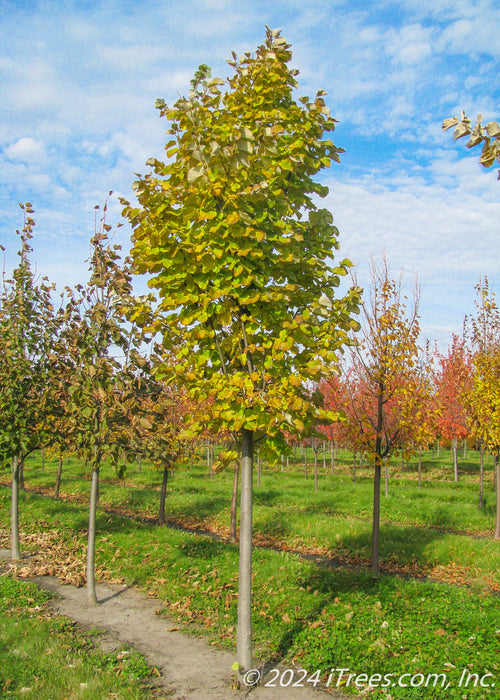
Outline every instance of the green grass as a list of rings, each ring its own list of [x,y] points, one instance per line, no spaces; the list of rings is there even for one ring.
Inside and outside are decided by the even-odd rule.
[[[260,487],[255,486],[255,541],[273,542],[287,548],[312,549],[335,556],[358,568],[333,568],[305,561],[293,553],[257,548],[254,553],[253,635],[256,661],[281,660],[312,672],[319,669],[325,683],[334,669],[347,668],[358,674],[447,674],[448,688],[376,688],[369,697],[415,698],[496,698],[496,688],[459,688],[457,684],[463,670],[481,675],[492,673],[500,686],[499,660],[500,598],[488,591],[500,585],[500,545],[491,539],[494,518],[491,462],[487,470],[486,507],[478,509],[477,456],[470,452],[466,468],[462,463],[460,483],[453,484],[451,467],[429,454],[424,459],[426,481],[419,490],[415,477],[415,467],[391,474],[389,498],[382,497],[381,558],[391,570],[410,575],[433,574],[433,582],[385,574],[375,583],[364,566],[370,547],[372,483],[369,469],[359,469],[355,485],[350,476],[350,455],[344,455],[333,476],[321,470],[319,492],[314,491],[311,467],[307,482],[297,461],[286,471],[264,469]],[[186,626],[186,630],[234,650],[236,633],[238,548],[224,542],[150,524],[143,516],[155,517],[158,508],[160,475],[143,466],[141,472],[133,464],[124,488],[109,468],[103,468],[100,507],[114,508],[130,515],[126,517],[99,510],[98,520],[97,563],[100,576],[133,582],[162,599],[164,612]],[[56,501],[28,492],[20,496],[24,551],[46,546],[28,533],[56,532],[84,568],[89,483],[81,466],[73,462],[65,467],[62,495],[80,497],[83,503]],[[228,526],[232,474],[217,474],[211,481],[203,464],[178,470],[168,486],[167,518],[225,533]],[[26,464],[26,486],[48,487],[54,483],[55,464],[46,463],[42,474],[38,458]],[[8,529],[9,489],[0,489],[0,527]],[[345,690],[356,692],[352,681]]]
[[[143,657],[135,651],[125,648],[106,654],[95,649],[89,637],[77,633],[71,620],[63,617],[51,617],[47,605],[50,595],[30,583],[17,580],[9,576],[0,576],[0,697],[10,698],[29,697],[41,700],[72,698],[90,699],[112,697],[119,697],[123,700],[155,697],[143,683],[151,673]]]
[[[478,508],[478,454],[469,449],[467,460],[460,461],[460,482],[453,483],[449,454],[443,450],[439,460],[432,452],[424,453],[423,464],[426,480],[420,489],[416,481],[416,464],[411,464],[403,474],[398,463],[391,471],[388,498],[382,495],[380,548],[382,567],[389,571],[418,575],[430,575],[435,578],[500,589],[500,554],[498,543],[491,542],[495,515],[491,460],[487,465],[485,490],[486,506]],[[261,485],[254,488],[254,529],[257,543],[278,545],[288,549],[317,551],[334,558],[366,565],[370,555],[373,488],[371,469],[358,467],[356,483],[351,483],[351,453],[341,452],[333,476],[321,466],[318,492],[314,491],[311,463],[307,482],[301,463],[293,462],[284,474],[277,468],[263,469]],[[228,535],[232,473],[217,474],[210,480],[205,465],[198,463],[191,467],[178,469],[169,483],[166,518],[192,526],[204,527]],[[143,517],[155,518],[158,510],[161,475],[144,465],[140,473],[136,465],[131,465],[125,487],[115,477],[111,467],[102,467],[100,507]],[[62,495],[87,501],[89,490],[88,474],[80,464],[72,460],[65,468]],[[44,473],[40,467],[40,460],[38,455],[26,463],[27,486],[52,489],[57,464],[46,461]],[[86,518],[80,526],[86,528]]]

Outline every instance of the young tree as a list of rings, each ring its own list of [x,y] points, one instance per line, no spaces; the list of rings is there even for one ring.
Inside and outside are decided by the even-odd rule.
[[[484,278],[477,286],[476,316],[468,321],[472,353],[472,380],[466,396],[469,404],[473,434],[483,446],[494,455],[496,495],[496,518],[494,535],[495,539],[500,539],[500,314],[495,298],[489,287],[488,279]]]
[[[192,416],[196,414],[195,408],[190,404],[184,392],[172,386],[167,387],[151,378],[143,382],[139,410],[135,411],[129,426],[130,435],[128,443],[131,454],[146,458],[162,473],[162,481],[158,521],[161,526],[165,523],[165,512],[166,494],[169,472],[184,459],[189,438],[189,426]]]
[[[43,446],[47,439],[48,425],[47,417],[50,413],[51,372],[54,361],[53,348],[58,331],[59,317],[54,311],[51,298],[52,287],[44,280],[37,282],[31,267],[29,256],[31,252],[30,241],[33,236],[34,221],[31,215],[33,211],[30,202],[20,206],[24,213],[24,225],[22,230],[17,232],[20,238],[19,262],[10,279],[4,279],[0,295],[0,452],[3,459],[12,461],[11,541],[12,545],[12,558],[17,561],[20,557],[19,526],[19,485],[21,472],[25,458],[30,452]]]
[[[458,440],[464,440],[469,434],[469,417],[465,398],[470,377],[470,365],[467,351],[464,340],[453,334],[452,343],[446,355],[438,355],[439,369],[435,378],[435,383],[437,391],[437,400],[439,407],[438,428],[441,436],[451,441],[453,455],[454,473],[455,481],[458,481],[458,470],[457,447]]]
[[[73,421],[76,447],[92,471],[89,518],[87,561],[87,585],[89,602],[96,603],[95,575],[96,515],[101,461],[105,457],[118,464],[124,445],[115,437],[120,434],[123,422],[131,422],[131,415],[138,403],[142,369],[145,363],[139,351],[145,337],[135,322],[134,314],[139,317],[148,308],[144,301],[132,297],[132,273],[130,260],[120,261],[119,246],[110,246],[108,238],[109,226],[105,220],[106,206],[103,216],[91,240],[90,279],[87,285],[77,289],[81,293],[80,316],[75,318],[69,350],[74,367],[74,375],[70,389],[71,398],[67,405],[67,410]]]
[[[403,292],[401,283],[390,278],[385,258],[380,268],[372,265],[372,285],[370,303],[362,306],[362,329],[358,344],[352,347],[351,367],[344,380],[346,392],[346,412],[355,440],[355,447],[365,454],[374,466],[374,488],[371,568],[374,577],[379,575],[380,485],[382,468],[393,453],[399,449],[414,420],[414,398],[412,393],[419,384],[417,379],[421,371],[419,361],[420,349],[418,345],[419,328],[418,315],[418,288],[414,293],[414,297],[409,306]]]
[[[171,109],[158,100],[159,113],[170,121],[166,162],[151,158],[152,171],[135,184],[139,207],[125,203],[124,214],[133,226],[133,256],[139,271],[153,275],[150,283],[161,295],[157,326],[166,348],[174,348],[178,361],[174,374],[185,383],[194,401],[213,399],[206,417],[213,431],[224,430],[239,434],[241,453],[240,562],[238,606],[238,662],[241,669],[252,668],[251,620],[252,480],[254,443],[266,439],[262,449],[286,450],[283,432],[300,433],[314,425],[324,412],[309,399],[307,384],[329,375],[337,361],[337,352],[346,342],[359,294],[353,288],[341,299],[333,292],[350,265],[346,259],[334,268],[328,266],[339,244],[330,212],[317,208],[311,197],[328,193],[313,177],[338,157],[339,150],[323,135],[335,126],[320,91],[312,101],[305,97],[296,102],[293,95],[297,71],[290,68],[291,48],[278,31],[267,30],[265,42],[255,52],[229,61],[234,73],[227,81],[210,77],[208,66],[199,66],[188,97],[181,97]]]

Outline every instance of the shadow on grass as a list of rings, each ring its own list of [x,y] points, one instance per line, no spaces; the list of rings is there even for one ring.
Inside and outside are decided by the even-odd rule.
[[[277,490],[259,490],[263,487],[255,487],[253,495],[253,501],[254,505],[258,505],[269,506],[282,501],[282,493]]]
[[[277,665],[286,658],[290,650],[294,646],[296,639],[304,629],[317,621],[323,622],[323,616],[325,607],[334,602],[336,598],[340,597],[345,593],[351,593],[353,589],[363,592],[368,595],[377,595],[379,590],[379,582],[366,572],[356,572],[311,565],[307,575],[303,575],[297,582],[297,586],[308,587],[319,592],[317,601],[305,618],[298,619],[284,632],[276,648],[270,667]]]
[[[170,510],[169,505],[168,494],[166,504],[166,516],[168,520],[169,515],[189,519],[194,518],[199,519],[201,515],[205,517],[215,516],[225,509],[229,511],[230,505],[230,494],[225,497],[217,495],[209,495],[199,494],[198,498],[190,504],[183,504],[182,507],[177,507],[173,504]]]
[[[188,542],[184,542],[178,546],[182,551],[184,557],[191,558],[213,559],[213,558],[225,555],[227,552],[229,547],[236,548],[233,546],[209,537],[201,537]]]
[[[432,543],[444,537],[448,534],[431,527],[408,526],[394,525],[387,523],[381,523],[380,530],[380,543],[379,548],[381,568],[383,572],[384,561],[389,561],[397,564],[408,565],[417,562],[424,567],[434,563],[428,558],[427,549]],[[356,535],[346,535],[342,537],[342,548],[368,560],[371,556],[371,523],[367,522],[365,531]]]

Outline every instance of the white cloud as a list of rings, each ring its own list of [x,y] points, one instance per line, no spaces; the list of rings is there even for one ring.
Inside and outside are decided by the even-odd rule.
[[[45,157],[45,149],[43,143],[42,143],[31,137],[24,137],[4,149],[5,153],[9,159],[16,161],[28,162],[37,161]]]
[[[436,31],[431,28],[425,28],[418,24],[410,24],[402,27],[397,30],[389,30],[386,35],[387,52],[393,59],[396,63],[411,64],[420,63],[428,58],[432,53],[432,47],[433,35]]]

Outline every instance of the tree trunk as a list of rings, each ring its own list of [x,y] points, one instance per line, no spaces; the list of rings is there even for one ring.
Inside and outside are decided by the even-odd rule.
[[[495,472],[496,492],[496,513],[495,536],[494,534],[495,539],[500,539],[500,462],[499,453],[497,452],[494,456],[494,468]]]
[[[388,497],[389,493],[388,485],[389,477],[389,471],[387,466],[386,465],[384,469],[385,489],[385,497]]]
[[[333,476],[334,472],[334,461],[335,457],[334,456],[333,443],[331,442],[330,441],[331,459],[331,473]]]
[[[18,464],[18,472],[19,476],[18,480],[19,486],[20,489],[25,490],[24,471],[24,455],[23,455],[19,457]]]
[[[54,498],[59,499],[61,481],[62,477],[63,461],[63,456],[61,452],[60,452],[59,456],[55,487],[54,494]]]
[[[239,470],[239,466],[237,462],[235,465],[234,472],[232,494],[231,506],[230,523],[230,541],[233,545],[237,543],[237,506],[238,488]]]
[[[373,514],[372,533],[371,568],[373,576],[378,577],[380,573],[379,554],[380,524],[380,492],[381,476],[382,454],[383,404],[384,406],[384,386],[381,382],[378,387],[377,405],[377,432],[375,442],[375,449],[376,457],[374,479]]]
[[[422,452],[421,448],[419,448],[418,453],[418,484],[419,488],[421,487],[422,483]]]
[[[458,469],[457,448],[457,439],[455,438],[452,442],[453,459],[454,473],[454,481],[458,483]]]
[[[375,463],[374,486],[373,509],[372,541],[371,560],[371,571],[374,576],[378,577],[380,573],[379,556],[379,544],[380,522],[380,495],[381,473],[381,463]]]
[[[96,516],[98,499],[99,485],[99,467],[95,467],[92,471],[91,492],[90,497],[89,520],[88,539],[87,562],[87,593],[88,601],[93,604],[97,603],[95,584],[95,554],[96,532]]]
[[[252,657],[251,589],[252,583],[252,491],[253,469],[253,432],[249,430],[242,430],[241,484],[240,519],[239,581],[238,600],[237,647],[237,659],[240,672],[244,673],[253,668]]]
[[[352,475],[352,479],[354,485],[356,481],[356,452],[353,452],[353,458]]]
[[[165,524],[165,507],[166,495],[168,480],[168,466],[165,466],[163,470],[163,475],[160,496],[159,516],[158,521],[160,526]]]
[[[315,448],[314,449],[314,485],[315,491],[318,491],[318,451],[317,447]]]
[[[19,523],[19,465],[20,463],[16,455],[12,460],[12,477],[11,500],[11,559],[17,561],[21,559],[20,550]]]
[[[484,449],[481,443],[480,450],[480,486],[479,503],[479,507],[482,508],[484,504]]]
[[[307,480],[308,476],[308,461],[307,446],[305,446],[304,449],[304,467],[305,477]]]

